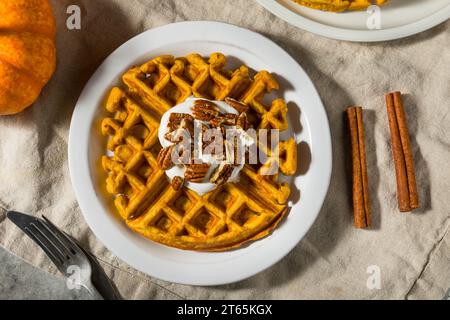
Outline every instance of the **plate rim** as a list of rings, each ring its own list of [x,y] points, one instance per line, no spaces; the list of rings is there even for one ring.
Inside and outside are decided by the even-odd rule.
[[[255,0],[262,6],[277,17],[294,26],[317,35],[332,39],[355,42],[376,42],[389,41],[408,37],[422,32],[432,28],[450,19],[450,2],[446,7],[427,17],[417,21],[402,26],[380,30],[355,30],[336,27],[323,24],[307,18],[290,10],[275,0]]]
[[[310,78],[299,64],[284,50],[271,40],[253,31],[226,23],[211,21],[184,21],[165,25],[145,31],[128,40],[111,53],[100,65],[86,84],[77,102],[72,116],[69,134],[68,153],[70,175],[73,188],[80,208],[84,218],[90,228],[103,245],[107,248],[117,257],[134,268],[152,277],[171,282],[190,285],[201,285],[205,286],[226,284],[236,282],[252,276],[270,267],[279,261],[291,251],[304,237],[318,216],[325,200],[330,184],[332,169],[332,151],[331,136],[328,118],[325,109],[316,89]],[[320,132],[321,158],[317,160],[321,166],[321,179],[319,183],[322,189],[316,193],[318,201],[312,204],[315,212],[308,217],[304,224],[304,233],[296,238],[296,240],[283,247],[282,253],[278,255],[269,262],[264,261],[255,267],[249,268],[239,274],[229,273],[226,278],[214,278],[202,279],[189,274],[187,278],[179,277],[175,279],[167,276],[166,272],[156,272],[149,268],[149,263],[155,265],[163,260],[153,255],[154,260],[150,263],[148,259],[144,262],[136,260],[130,261],[130,255],[121,248],[116,247],[110,243],[111,235],[106,234],[107,225],[111,226],[111,221],[103,221],[106,225],[102,226],[89,214],[88,201],[98,202],[90,205],[102,208],[93,186],[82,186],[83,181],[93,181],[90,175],[89,154],[76,153],[81,144],[87,144],[85,151],[89,151],[89,139],[92,123],[83,125],[82,120],[84,110],[80,106],[89,94],[90,87],[95,84],[95,80],[104,70],[109,60],[117,55],[129,45],[160,32],[169,32],[171,28],[195,29],[199,32],[206,29],[211,30],[227,30],[227,32],[242,32],[245,36],[253,38],[255,42],[262,43],[287,59],[297,67],[299,72],[303,73],[312,89],[311,96],[314,101],[317,114],[314,116],[322,121],[320,129],[314,129]],[[90,129],[85,132],[78,132],[77,125]],[[87,170],[83,171],[76,165],[84,163]],[[178,261],[174,263],[165,261],[169,265],[179,265]],[[94,112],[98,105],[89,107]],[[156,50],[150,46],[148,51]],[[228,41],[223,43],[231,45]],[[104,95],[105,91],[99,94]],[[123,235],[119,237],[125,239]]]

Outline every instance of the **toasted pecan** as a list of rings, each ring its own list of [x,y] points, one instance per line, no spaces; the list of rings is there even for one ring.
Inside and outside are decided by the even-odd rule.
[[[210,120],[210,122],[209,122],[212,127],[219,127],[223,125],[226,125],[231,126],[236,125],[237,119],[238,119],[238,115],[230,113],[225,113],[227,114],[222,114]]]
[[[183,113],[171,113],[169,117],[169,120],[167,126],[169,128],[169,132],[171,132],[181,128],[189,130],[189,134],[190,133],[192,137],[194,133],[194,118],[192,115]]]
[[[237,137],[233,137],[233,141],[232,142],[227,140],[224,141],[225,152],[226,158],[227,161],[235,166],[239,166],[240,163],[238,147],[238,139]]]
[[[172,157],[171,157],[173,149],[174,149],[174,145],[161,149],[158,155],[157,159],[157,163],[159,167],[163,170],[167,170],[171,168],[173,165]]]
[[[192,116],[192,115],[184,113],[177,113],[173,112],[175,113],[171,113],[169,117],[169,122],[181,123],[182,120],[185,119],[193,121],[194,119]]]
[[[249,107],[249,106],[239,101],[229,97],[227,97],[226,99],[225,97],[225,102],[233,108],[240,114],[248,111]]]
[[[171,184],[171,185],[176,192],[182,188],[184,184],[184,180],[183,178],[179,176],[176,176],[172,179]]]
[[[249,121],[248,120],[247,113],[245,112],[240,114],[236,121],[236,126],[239,127],[244,130],[248,130],[250,127]]]
[[[192,105],[192,111],[195,119],[202,121],[209,121],[216,117],[220,115],[220,110],[218,106],[214,103],[210,101],[204,100],[197,100],[194,103],[193,107]]]
[[[229,179],[231,176],[234,169],[233,165],[229,164],[225,162],[222,162],[216,169],[212,176],[211,177],[210,182],[215,184],[218,185],[222,185],[226,183]]]
[[[203,164],[192,164],[186,165],[186,170],[184,176],[185,180],[188,181],[195,182],[199,182],[197,183],[203,182],[210,168],[210,164],[206,163],[201,163]]]
[[[187,119],[182,119],[179,125],[175,128],[169,126],[169,132],[167,132],[164,136],[165,139],[173,143],[177,143],[182,141],[186,134],[191,137],[191,140],[193,138],[194,134],[194,123],[191,121]]]

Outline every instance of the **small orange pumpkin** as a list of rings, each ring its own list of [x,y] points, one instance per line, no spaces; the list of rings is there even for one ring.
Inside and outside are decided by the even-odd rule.
[[[41,91],[54,73],[56,64],[56,48],[55,43],[56,25],[52,10],[48,0],[0,0],[0,115],[14,114],[20,112],[35,102]]]

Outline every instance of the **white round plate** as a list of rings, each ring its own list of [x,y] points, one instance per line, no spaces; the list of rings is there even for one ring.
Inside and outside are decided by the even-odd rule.
[[[72,119],[69,140],[69,167],[74,190],[85,219],[99,240],[117,256],[133,267],[151,276],[171,282],[196,285],[216,285],[234,282],[251,276],[269,267],[278,261],[297,245],[313,223],[320,210],[328,189],[332,166],[330,133],[326,113],[314,86],[304,71],[288,54],[275,44],[259,34],[231,25],[214,22],[183,22],[168,25],[147,31],[130,40],[120,47],[105,60],[88,82],[77,103]],[[298,155],[305,159],[312,158],[307,173],[295,178],[296,188],[301,191],[301,197],[294,193],[293,198],[301,198],[293,203],[289,216],[270,236],[255,242],[243,248],[227,252],[207,253],[178,250],[151,241],[129,230],[115,212],[111,196],[105,194],[104,185],[105,175],[99,164],[99,160],[106,150],[106,139],[100,135],[100,119],[107,116],[101,103],[112,86],[120,84],[120,76],[129,68],[163,54],[172,54],[176,56],[183,56],[193,52],[208,55],[214,52],[221,52],[232,58],[231,65],[246,64],[255,70],[267,69],[275,74],[281,85],[280,95],[289,102],[292,127],[298,128],[297,138],[310,148],[310,158],[307,153]]]
[[[291,0],[256,0],[263,6],[277,16],[291,24],[307,31],[330,38],[341,40],[367,42],[373,42],[397,39],[409,36],[423,31],[433,27],[445,21],[450,18],[450,0],[391,0],[385,5],[380,7],[380,29],[375,29],[371,30],[367,26],[368,17],[372,14],[365,11],[352,11],[341,13],[326,12],[305,7],[298,4]]]

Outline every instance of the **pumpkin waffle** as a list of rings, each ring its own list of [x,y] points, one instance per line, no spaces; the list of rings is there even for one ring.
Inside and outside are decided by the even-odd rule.
[[[105,106],[111,116],[103,119],[101,127],[103,134],[108,137],[107,149],[114,155],[102,157],[102,166],[107,173],[106,190],[115,197],[114,204],[122,218],[131,229],[152,240],[170,246],[183,249],[205,251],[219,251],[238,247],[248,241],[258,239],[270,233],[284,217],[288,210],[286,203],[291,191],[289,185],[278,181],[278,174],[267,176],[259,175],[257,166],[245,165],[241,171],[239,181],[227,183],[202,196],[184,186],[180,188],[173,188],[163,169],[158,166],[157,157],[161,147],[158,138],[158,133],[161,117],[166,111],[192,96],[205,99],[220,100],[231,98],[242,102],[249,106],[248,117],[254,128],[287,129],[288,123],[286,118],[287,108],[285,102],[279,98],[267,106],[264,101],[270,92],[280,87],[270,72],[262,71],[252,77],[246,65],[234,70],[225,70],[226,58],[222,53],[214,53],[207,60],[197,53],[178,58],[168,55],[158,57],[125,72],[122,79],[126,89],[114,87],[107,96]],[[292,149],[296,149],[295,140],[293,144],[289,144],[289,158],[296,163]]]
[[[375,1],[369,0],[293,0],[296,2],[304,6],[310,7],[316,9],[327,11],[340,12],[347,10],[364,10],[372,4],[381,5],[388,1],[386,0],[373,0]]]
[[[294,175],[297,169],[297,148],[295,138],[291,138],[286,141],[281,141],[275,146],[274,150],[271,150],[264,146],[265,145],[260,146],[265,154],[266,160],[264,164],[259,168],[258,173],[260,176],[264,176],[268,175],[268,171],[275,165],[277,170],[279,169],[284,175],[289,176]]]

